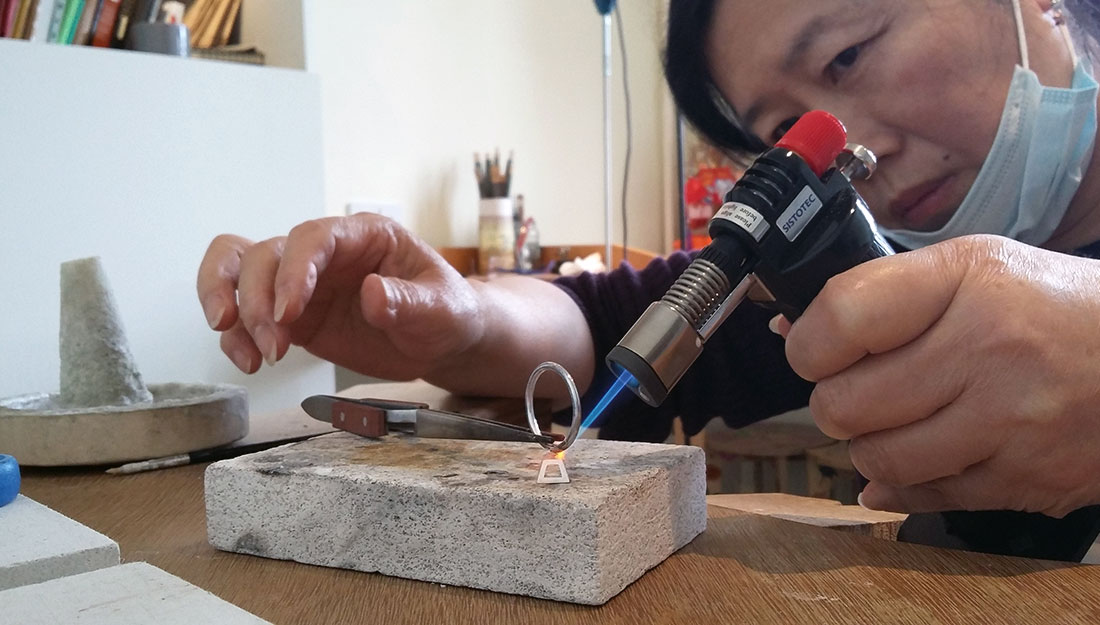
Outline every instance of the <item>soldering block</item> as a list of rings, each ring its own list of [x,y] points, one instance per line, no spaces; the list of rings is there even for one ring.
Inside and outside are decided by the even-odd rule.
[[[419,438],[397,434],[374,440],[340,432],[213,464],[204,476],[209,541],[220,550],[583,604],[603,604],[701,533],[706,527],[705,466],[703,450],[695,447],[581,439],[565,454],[570,484],[537,484],[538,469],[547,452],[535,444]]]
[[[20,495],[13,502],[0,508],[0,590],[37,583],[120,564],[119,544],[109,538],[27,497]]]

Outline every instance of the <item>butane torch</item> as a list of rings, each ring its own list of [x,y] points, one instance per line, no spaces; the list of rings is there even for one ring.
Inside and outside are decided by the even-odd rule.
[[[605,359],[618,377],[615,387],[628,386],[649,405],[659,406],[701,352],[707,340],[756,286],[765,292],[764,302],[794,322],[831,277],[869,260],[894,253],[878,233],[864,201],[854,190],[851,180],[874,173],[874,156],[863,147],[847,145],[844,126],[829,114],[818,110],[803,116],[774,147],[758,158],[726,196],[726,201],[708,225],[712,239],[663,297],[648,308]],[[950,512],[909,515],[899,532],[898,541],[1008,555],[1078,562],[1100,534],[1100,506],[1087,506],[1056,520],[1041,514],[1010,511]]]
[[[864,147],[846,145],[846,131],[840,120],[821,110],[803,115],[774,147],[759,157],[727,194],[725,203],[708,224],[712,242],[703,249],[661,300],[653,302],[606,358],[608,364],[621,379],[624,370],[634,377],[627,385],[651,406],[659,406],[701,352],[707,340],[751,291],[763,292],[763,302],[794,321],[822,289],[829,278],[863,262],[894,253],[877,231],[864,201],[853,188],[851,179],[870,176],[876,166],[873,154]]]

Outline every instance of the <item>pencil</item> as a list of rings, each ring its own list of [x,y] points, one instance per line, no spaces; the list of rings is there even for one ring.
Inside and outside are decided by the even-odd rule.
[[[118,467],[107,469],[106,472],[112,474],[129,474],[167,468],[186,465],[192,462],[191,454],[179,454],[171,456],[124,464]]]
[[[106,473],[123,475],[187,465],[195,463],[209,462],[237,457],[243,455],[272,448],[281,445],[306,439],[316,435],[316,433],[302,436],[294,436],[273,440],[263,441],[235,446],[227,446],[128,463],[120,466],[107,469]]]

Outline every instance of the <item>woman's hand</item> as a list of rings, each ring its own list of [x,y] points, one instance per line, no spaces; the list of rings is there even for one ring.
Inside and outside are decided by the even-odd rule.
[[[825,434],[850,440],[853,464],[870,482],[860,499],[869,508],[915,512],[960,509],[1015,509],[1061,516],[1079,507],[1100,502],[1100,302],[1100,261],[1070,257],[990,235],[955,239],[917,251],[872,261],[833,278],[793,327],[781,322],[789,361],[798,375],[818,383],[809,403],[814,418]]]
[[[236,235],[222,235],[213,240],[200,266],[197,284],[199,298],[210,326],[221,333],[221,349],[244,372],[251,373],[259,369],[261,357],[271,364],[283,357],[293,343],[320,357],[365,374],[397,380],[429,376],[434,370],[452,363],[480,340],[485,330],[480,299],[474,289],[430,247],[387,218],[365,213],[343,218],[318,219],[298,225],[286,236],[255,243]]]

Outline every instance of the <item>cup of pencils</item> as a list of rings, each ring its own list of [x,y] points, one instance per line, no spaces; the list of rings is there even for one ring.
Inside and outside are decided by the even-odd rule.
[[[515,236],[513,203],[509,195],[511,183],[513,157],[510,152],[506,163],[501,166],[499,148],[491,156],[488,152],[483,157],[475,152],[474,156],[475,174],[479,188],[478,272],[487,275],[500,271],[513,271],[515,267]]]

